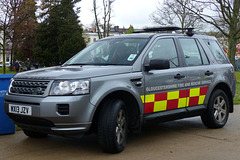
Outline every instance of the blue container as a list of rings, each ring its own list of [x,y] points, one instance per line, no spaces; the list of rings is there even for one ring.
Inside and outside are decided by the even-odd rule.
[[[15,74],[0,74],[0,135],[3,134],[11,134],[15,133],[15,126],[5,113],[4,110],[3,104],[4,96],[8,90],[9,85],[10,81],[10,80],[13,76]]]

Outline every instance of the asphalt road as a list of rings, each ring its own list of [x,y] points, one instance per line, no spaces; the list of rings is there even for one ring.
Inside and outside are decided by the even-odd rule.
[[[40,139],[31,139],[25,136],[22,131],[18,131],[14,134],[10,135],[0,135],[0,160],[75,160],[110,159],[123,160],[134,159],[139,160],[143,159],[150,160],[228,160],[240,160],[240,105],[236,105],[234,114],[230,114],[229,120],[225,127],[221,129],[208,129],[203,126],[199,117],[192,118],[157,124],[145,127],[144,128],[140,136],[132,136],[128,138],[127,146],[123,152],[118,154],[107,154],[102,152],[98,145],[96,135],[91,135],[80,137],[67,137],[49,136],[48,138]]]

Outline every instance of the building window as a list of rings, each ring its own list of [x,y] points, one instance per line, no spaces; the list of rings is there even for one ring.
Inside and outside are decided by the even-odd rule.
[[[6,62],[9,62],[10,60],[9,55],[7,55],[6,58]]]

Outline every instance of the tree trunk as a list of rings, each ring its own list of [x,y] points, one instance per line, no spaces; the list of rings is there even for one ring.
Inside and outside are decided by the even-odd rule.
[[[106,22],[107,14],[107,10],[106,6],[108,5],[105,4],[105,0],[103,0],[103,8],[104,12],[103,21],[103,38],[107,37],[106,36]]]
[[[93,9],[95,18],[95,22],[97,33],[100,40],[102,37],[101,31],[100,31],[98,22],[97,11],[96,0],[93,0]]]
[[[13,58],[15,55],[16,48],[16,44],[15,41],[16,43],[16,38],[15,34],[13,34],[13,36],[11,40],[12,44],[11,53],[10,65],[11,67],[10,66],[10,71],[13,71],[13,67],[12,66],[13,62]],[[13,30],[13,33],[16,33],[15,31],[15,27]]]
[[[107,37],[109,37],[110,27],[111,13],[111,9],[112,1],[108,0],[109,5],[108,6],[108,11],[109,11],[107,23]]]
[[[3,40],[2,49],[3,53],[2,51],[3,55],[3,74],[6,74],[6,70],[5,63],[6,65],[5,60],[5,51],[6,37],[6,33],[4,29],[3,34]]]
[[[235,57],[236,51],[237,39],[234,37],[230,36],[229,38],[228,36],[228,57],[233,66],[235,66]]]

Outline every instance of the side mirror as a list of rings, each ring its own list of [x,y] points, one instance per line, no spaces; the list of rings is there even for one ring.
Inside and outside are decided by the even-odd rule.
[[[146,71],[154,70],[169,69],[170,67],[170,65],[169,60],[165,59],[152,59],[154,60],[150,60],[150,63],[144,66]]]

